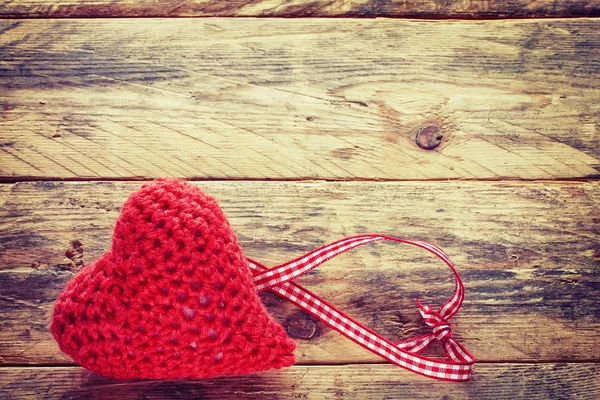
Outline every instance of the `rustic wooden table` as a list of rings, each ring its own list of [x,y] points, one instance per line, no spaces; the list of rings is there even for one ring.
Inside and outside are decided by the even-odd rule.
[[[154,398],[463,399],[600,399],[600,56],[600,0],[345,1],[83,0],[7,0],[0,2],[0,219],[0,398]],[[48,329],[53,301],[75,272],[107,250],[120,205],[142,182],[161,176],[186,177],[217,198],[228,216],[247,255],[271,266],[343,236],[372,232],[435,242],[450,254],[465,281],[468,298],[454,321],[454,336],[479,358],[471,382],[449,383],[430,380],[390,365],[272,294],[260,297],[297,343],[297,367],[255,376],[193,381],[118,382],[85,371],[60,352]],[[406,247],[377,243],[337,258],[298,281],[389,338],[398,340],[426,330],[415,303],[416,297],[440,305],[454,288],[450,274],[435,258]]]

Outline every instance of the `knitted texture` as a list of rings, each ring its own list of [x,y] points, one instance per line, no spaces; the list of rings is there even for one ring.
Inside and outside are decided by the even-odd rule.
[[[116,223],[111,248],[100,258],[80,271],[62,292],[55,305],[51,330],[61,349],[82,366],[100,374],[120,379],[141,378],[158,379],[198,378],[251,373],[294,365],[295,343],[287,337],[283,328],[269,315],[257,295],[247,262],[226,218],[215,200],[184,180],[160,179],[145,185],[127,200]]]

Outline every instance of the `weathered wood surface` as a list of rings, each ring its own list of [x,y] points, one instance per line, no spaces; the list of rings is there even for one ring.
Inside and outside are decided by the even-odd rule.
[[[217,16],[274,17],[388,17],[421,18],[520,18],[543,17],[588,17],[600,15],[600,0],[523,0],[501,1],[479,0],[414,0],[410,1],[390,0],[364,0],[342,1],[308,0],[275,1],[257,0],[246,1],[238,0],[221,1],[215,0],[167,0],[163,1],[145,0],[132,1],[128,0],[4,0],[0,7],[0,17],[17,18],[34,18],[50,17],[54,18],[75,17],[143,17]]]
[[[295,366],[282,371],[270,371],[259,376],[232,377],[192,381],[151,381],[121,382],[105,378],[77,367],[31,368],[0,368],[0,394],[3,398],[68,399],[161,399],[165,398],[186,399],[324,399],[394,399],[434,399],[453,400],[468,399],[493,400],[509,398],[538,400],[557,399],[584,399],[596,400],[600,387],[600,365],[595,363],[575,364],[565,363],[543,364],[479,364],[471,381],[464,383],[451,383],[435,381],[412,374],[390,365]]]
[[[597,177],[600,163],[600,19],[461,22],[457,23],[395,20],[285,19],[213,19],[125,19],[0,21],[0,105],[0,174],[4,180],[45,179],[122,179],[163,176],[192,177],[206,179],[359,179],[396,180],[525,178],[538,179]],[[432,125],[440,127],[441,144],[431,151],[418,148],[414,137],[423,127]]]
[[[390,183],[356,182],[336,183],[314,182],[203,182],[198,185],[217,198],[228,216],[247,255],[272,266],[325,243],[353,234],[377,232],[436,243],[450,254],[465,281],[467,296],[462,310],[453,320],[454,335],[482,361],[599,361],[600,330],[600,240],[600,184],[581,182],[553,183],[455,182]],[[41,182],[4,185],[0,220],[0,364],[57,364],[73,362],[59,351],[47,328],[54,299],[77,270],[103,253],[110,244],[112,227],[124,200],[140,186],[140,182]],[[401,339],[426,331],[417,310],[415,298],[438,306],[451,295],[453,284],[450,272],[434,256],[412,247],[381,243],[362,247],[329,262],[298,281],[389,338]],[[272,294],[262,296],[270,311],[298,342],[297,358],[300,363],[341,363],[382,361]]]

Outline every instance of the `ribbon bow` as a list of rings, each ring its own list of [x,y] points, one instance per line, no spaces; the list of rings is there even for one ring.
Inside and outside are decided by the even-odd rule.
[[[474,363],[475,361],[473,357],[462,345],[452,338],[452,332],[451,327],[448,321],[449,317],[443,317],[441,313],[444,309],[444,306],[437,312],[433,311],[431,305],[423,306],[418,299],[419,310],[425,323],[432,328],[431,332],[396,344],[404,350],[418,354],[424,350],[436,339],[441,342],[448,358],[458,363]]]
[[[449,381],[467,381],[470,377],[475,359],[463,346],[453,339],[449,319],[457,313],[461,306],[464,298],[464,287],[457,272],[446,253],[437,246],[424,242],[406,240],[384,235],[369,234],[345,238],[312,251],[303,256],[272,268],[268,268],[257,262],[247,258],[253,277],[257,292],[268,290],[286,299],[320,320],[346,337],[368,350],[401,367],[428,377]],[[348,316],[292,280],[306,273],[332,258],[356,247],[380,240],[388,240],[420,247],[434,254],[445,262],[454,273],[456,285],[452,297],[435,312],[430,305],[424,306],[417,300],[420,312],[426,324],[433,329],[429,333],[399,342],[394,343]],[[419,355],[436,339],[441,342],[447,356],[447,360],[426,357]]]

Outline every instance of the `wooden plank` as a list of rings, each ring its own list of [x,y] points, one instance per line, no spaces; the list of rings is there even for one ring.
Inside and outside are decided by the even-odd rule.
[[[600,163],[600,23],[598,19],[464,22],[458,23],[396,20],[284,19],[214,19],[125,19],[0,21],[1,34],[0,103],[3,107],[0,134],[0,174],[5,180],[42,179],[125,179],[162,176],[174,176],[204,179],[298,179],[365,180],[495,179],[504,178],[537,179],[597,177]],[[432,150],[424,150],[415,143],[416,133],[429,126],[437,126],[441,144]]]
[[[523,361],[598,360],[600,303],[600,275],[598,267],[600,260],[600,182],[525,183],[463,182],[380,183],[364,182],[335,183],[313,182],[205,182],[197,184],[220,201],[247,255],[270,265],[289,260],[325,243],[355,234],[376,232],[437,243],[449,253],[464,279],[468,296],[461,312],[453,319],[454,335],[482,361]],[[113,225],[123,201],[142,184],[134,182],[28,182],[5,186],[8,192],[0,216],[0,364],[46,363],[57,364],[73,362],[60,352],[47,329],[54,299],[79,268],[102,254],[109,247]],[[454,290],[451,275],[435,257],[418,249],[383,243],[362,247],[333,260],[298,280],[362,322],[395,340],[426,332],[414,299],[440,306]],[[297,359],[300,363],[338,363],[371,362],[381,360],[272,294],[261,296],[269,310],[298,342]]]
[[[165,398],[180,399],[200,398],[205,399],[318,399],[465,399],[549,399],[597,399],[600,395],[600,364],[554,363],[550,364],[478,364],[471,381],[464,383],[451,383],[431,380],[405,371],[392,365],[295,366],[281,371],[269,371],[261,375],[230,377],[191,381],[117,381],[105,378],[77,367],[29,368],[0,368],[0,395],[6,398],[54,399],[59,398],[78,399],[82,398],[159,399]]]
[[[29,0],[25,1],[7,1],[0,5],[0,16],[8,18],[39,18],[44,17],[59,18],[72,17],[185,17],[194,16],[209,17],[214,16],[231,17],[371,17],[438,18],[520,18],[543,17],[588,17],[600,15],[600,2],[596,0],[528,0],[498,1],[480,0],[458,1],[414,0],[409,2],[397,0],[374,0],[340,1],[310,0],[275,1],[258,0],[246,1],[187,0],[183,1],[169,0],[164,1],[138,0],[134,2],[126,0],[99,1],[85,0],[66,1],[56,0]]]

